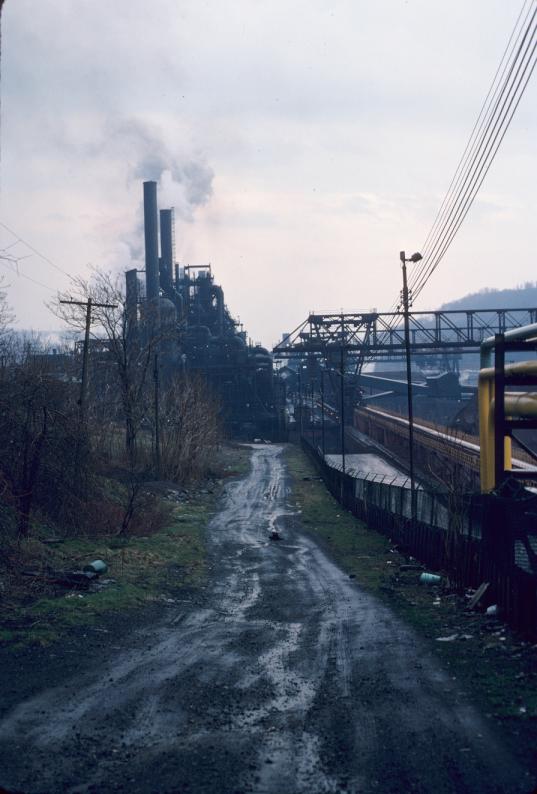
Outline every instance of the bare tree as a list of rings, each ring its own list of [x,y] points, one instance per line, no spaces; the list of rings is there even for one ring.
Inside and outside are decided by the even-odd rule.
[[[54,356],[48,356],[44,350],[26,341],[21,349],[10,351],[9,358],[0,378],[0,481],[2,485],[3,503],[15,512],[18,538],[22,539],[29,534],[31,514],[35,504],[49,517],[56,519],[66,515],[73,507],[72,455],[76,426],[76,405],[70,390],[51,367]],[[90,461],[86,460],[83,473]]]
[[[163,339],[150,304],[144,306],[143,318],[138,318],[138,310],[127,306],[126,297],[120,277],[104,271],[95,270],[90,280],[76,279],[69,295],[61,295],[59,300],[76,300],[85,305],[90,298],[94,307],[92,313],[92,373],[94,381],[90,389],[91,404],[90,413],[91,435],[101,455],[108,441],[109,459],[119,463],[121,458],[116,449],[117,428],[123,423],[126,464],[122,476],[126,491],[119,534],[126,535],[135,513],[143,504],[143,483],[148,471],[152,468],[151,443],[147,431],[151,426],[149,416],[152,412],[152,378],[154,357]],[[86,307],[60,302],[49,307],[71,327],[81,331],[86,323]]]
[[[5,355],[5,349],[11,336],[10,329],[11,324],[15,321],[15,316],[8,302],[5,282],[2,277],[0,280],[0,355]]]
[[[131,468],[135,469],[137,462],[137,439],[149,409],[147,394],[153,356],[160,340],[149,315],[145,316],[143,332],[136,316],[132,316],[127,310],[125,296],[119,276],[106,272],[95,270],[93,276],[89,281],[80,278],[74,279],[74,289],[67,295],[61,295],[59,299],[77,299],[85,303],[90,297],[94,304],[107,304],[115,308],[94,308],[92,315],[92,338],[96,341],[105,339],[99,350],[102,365],[109,379],[104,384],[106,392],[99,395],[99,402],[102,409],[104,396],[110,400],[108,404],[109,414],[113,416],[115,395],[119,395],[120,409],[125,427],[125,446]],[[59,303],[50,306],[53,312],[72,327],[82,330],[86,321],[85,308]]]
[[[161,413],[161,466],[163,475],[168,479],[178,482],[196,481],[202,478],[210,468],[215,452],[222,438],[221,425],[219,417],[220,406],[216,398],[210,394],[206,384],[200,377],[180,376],[172,379],[163,394]]]

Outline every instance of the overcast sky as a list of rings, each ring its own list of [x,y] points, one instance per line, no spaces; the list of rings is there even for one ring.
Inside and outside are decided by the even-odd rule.
[[[399,251],[420,249],[458,162],[521,7],[521,0],[330,0],[108,0],[6,0],[2,17],[1,222],[69,273],[86,273],[88,264],[122,270],[142,265],[141,181],[149,177],[160,181],[160,206],[175,205],[177,258],[183,264],[211,263],[229,307],[255,339],[270,345],[311,311],[388,309],[400,291]],[[450,250],[415,307],[428,309],[482,287],[505,287],[536,278],[536,81],[534,76],[476,204]],[[53,293],[3,269],[19,322],[23,327],[50,328],[58,324],[43,304]],[[53,289],[66,289],[69,280],[36,254],[20,260],[19,270]],[[22,257],[30,252],[20,242],[9,252]],[[2,228],[1,249],[16,239]]]

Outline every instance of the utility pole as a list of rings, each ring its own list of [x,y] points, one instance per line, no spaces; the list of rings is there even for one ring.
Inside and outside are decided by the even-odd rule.
[[[91,324],[91,309],[117,309],[117,303],[96,303],[90,298],[86,301],[71,301],[61,300],[60,303],[64,303],[70,306],[84,306],[86,310],[86,329],[84,335],[84,346],[82,354],[82,379],[80,385],[80,396],[78,399],[78,404],[80,412],[80,423],[85,425],[86,419],[86,408],[88,397],[88,368],[89,346],[89,339]]]
[[[341,431],[342,468],[342,473],[346,474],[345,444],[345,406],[344,383],[344,353],[343,340],[342,338],[340,349],[340,409]]]
[[[300,438],[302,441],[303,429],[303,424],[302,399],[302,387],[301,374],[301,370],[299,370],[298,377],[298,398],[299,416]]]
[[[314,405],[314,384],[312,378],[311,385],[311,413],[312,435],[312,440],[313,446],[315,449],[315,428]]]
[[[159,414],[160,384],[159,371],[158,354],[154,354],[154,370],[153,374],[154,378],[154,412],[155,434],[155,468],[157,480],[160,478],[161,465],[160,454],[160,419]]]
[[[407,262],[419,262],[422,258],[421,254],[416,253],[407,259],[404,251],[400,251],[400,258],[402,265],[403,285],[402,298],[404,317],[404,334],[406,358],[407,386],[408,433],[409,441],[409,459],[410,479],[411,501],[411,521],[414,526],[416,519],[416,497],[414,468],[413,445],[413,402],[411,372],[410,329],[409,325],[410,321],[409,312],[410,303],[407,276],[407,270],[406,266]]]
[[[79,426],[78,435],[75,453],[75,475],[77,482],[80,466],[80,444],[82,431],[86,424],[87,420],[87,395],[88,373],[89,347],[90,332],[93,308],[106,308],[113,309],[117,308],[117,304],[95,303],[90,296],[87,301],[64,300],[60,300],[61,304],[86,307],[85,329],[80,393],[78,402],[79,408]]]
[[[323,462],[325,457],[325,437],[324,414],[324,371],[321,367],[320,374],[320,385],[321,407],[321,442],[322,446]]]
[[[82,425],[86,422],[87,391],[88,371],[89,343],[92,314],[92,308],[106,308],[113,309],[117,308],[117,304],[94,303],[91,297],[86,301],[60,300],[61,304],[81,306],[86,308],[85,332],[83,350],[83,356],[81,382],[81,386],[79,399],[80,419]]]

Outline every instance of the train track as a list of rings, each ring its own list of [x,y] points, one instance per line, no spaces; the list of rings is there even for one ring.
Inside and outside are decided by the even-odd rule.
[[[480,446],[477,438],[469,440],[473,437],[466,435],[462,437],[443,427],[433,427],[429,425],[414,421],[413,423],[415,443],[446,456],[460,464],[464,464],[479,474],[480,464]],[[355,427],[360,415],[364,416],[377,425],[403,437],[408,438],[408,419],[393,414],[377,408],[369,407],[365,408],[356,408],[354,420]],[[524,452],[512,459],[513,468],[533,470],[534,465],[523,458]]]

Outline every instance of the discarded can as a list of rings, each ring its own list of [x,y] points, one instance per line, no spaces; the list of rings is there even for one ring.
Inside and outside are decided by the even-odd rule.
[[[108,565],[104,561],[100,560],[95,560],[84,567],[84,572],[90,572],[94,573],[98,575],[105,573],[108,569]]]
[[[419,582],[423,584],[437,584],[441,582],[442,577],[438,575],[423,572],[419,578]]]

